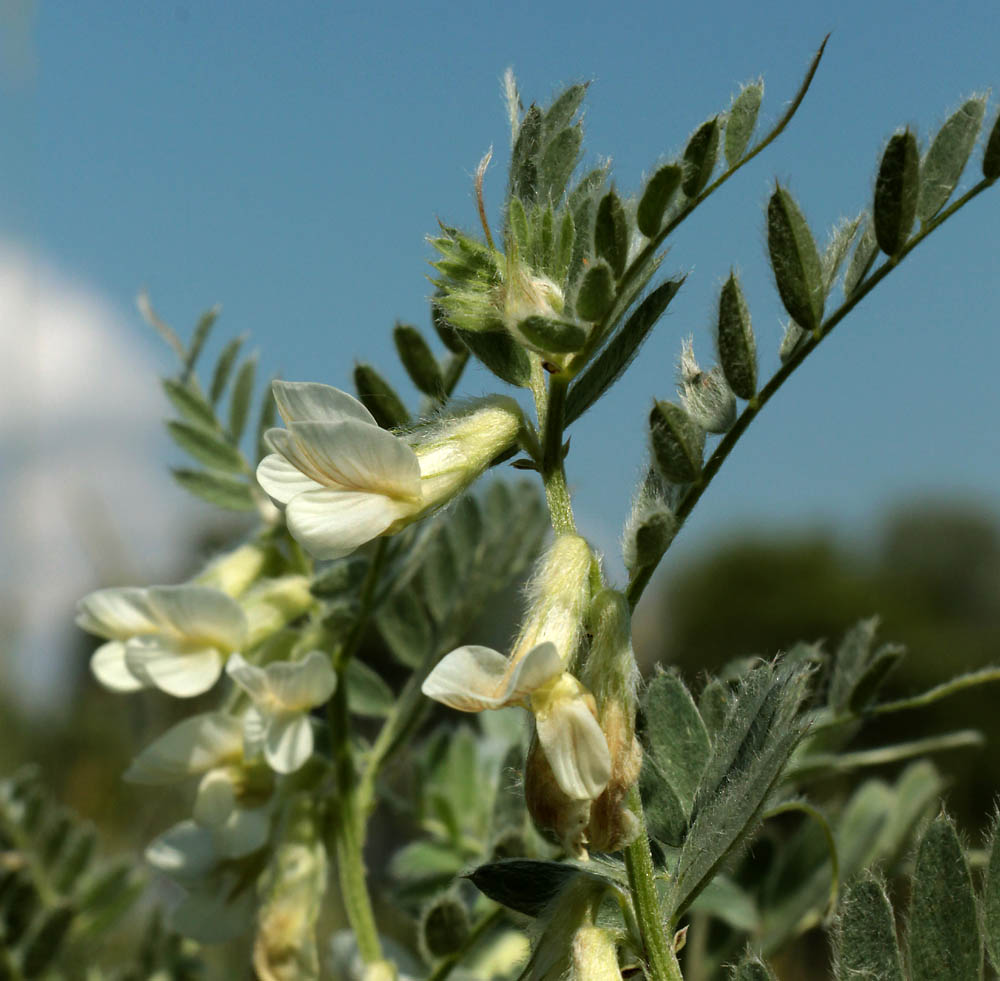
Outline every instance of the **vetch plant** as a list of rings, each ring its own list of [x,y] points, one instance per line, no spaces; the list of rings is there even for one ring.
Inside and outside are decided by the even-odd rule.
[[[203,944],[240,937],[258,978],[680,980],[774,978],[773,958],[808,929],[832,925],[836,978],[976,979],[1000,949],[995,846],[981,886],[969,870],[970,853],[937,805],[945,781],[927,757],[978,743],[976,732],[961,731],[879,746],[877,720],[1000,678],[1000,668],[978,672],[906,699],[883,701],[882,686],[904,651],[876,641],[877,621],[861,620],[833,650],[817,642],[737,661],[696,687],[669,667],[642,680],[632,647],[631,616],[665,553],[737,442],[790,375],[923,240],[1000,178],[1000,127],[995,120],[977,153],[988,102],[970,97],[923,147],[912,128],[892,135],[882,156],[870,209],[839,225],[821,247],[789,189],[776,183],[765,210],[767,248],[775,286],[789,318],[776,373],[763,378],[751,313],[735,272],[718,291],[716,364],[701,368],[688,341],[680,346],[676,392],[650,392],[648,463],[622,537],[627,582],[614,582],[575,517],[565,471],[571,426],[619,381],[686,281],[663,272],[670,235],[792,123],[821,60],[821,47],[788,107],[770,130],[758,132],[764,84],[753,81],[692,134],[678,158],[659,165],[633,195],[617,190],[605,165],[580,174],[584,85],[570,86],[546,107],[522,105],[512,73],[504,77],[513,146],[501,220],[491,225],[483,198],[489,154],[475,173],[480,233],[442,224],[432,239],[432,320],[443,358],[415,326],[395,326],[395,348],[422,401],[411,409],[371,364],[354,366],[356,398],[322,381],[274,381],[265,389],[251,449],[246,446],[257,361],[239,360],[242,338],[226,345],[206,382],[196,372],[216,311],[205,315],[187,345],[142,302],[182,363],[163,387],[177,413],[167,429],[198,466],[174,470],[185,489],[223,508],[257,514],[258,523],[239,546],[183,586],[103,589],[80,601],[80,625],[105,640],[91,661],[96,679],[126,697],[142,688],[213,698],[138,754],[125,779],[144,785],[191,784],[191,816],[158,835],[145,855],[171,884],[170,929]],[[40,935],[62,902],[31,855],[45,844],[26,834],[24,790],[7,787],[0,802],[7,853],[26,856],[15,884],[40,896],[37,918],[2,909],[8,974],[33,978]],[[515,638],[498,651],[480,636],[482,611],[510,603],[508,586],[528,577]],[[470,357],[492,372],[503,392],[471,399],[455,397]],[[885,883],[911,877],[905,957]],[[396,829],[388,863],[367,841],[374,815]],[[864,776],[870,766],[907,762],[892,781]],[[71,957],[76,937],[68,925],[53,957]],[[331,935],[329,909],[343,909],[349,929]],[[876,724],[863,750],[851,745],[863,726]],[[974,157],[982,175],[959,189]],[[531,479],[510,481],[508,464]]]

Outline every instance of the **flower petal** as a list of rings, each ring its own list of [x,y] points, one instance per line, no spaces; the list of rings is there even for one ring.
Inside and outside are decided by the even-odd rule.
[[[90,668],[96,679],[105,687],[113,691],[124,693],[140,690],[147,686],[129,670],[125,661],[125,644],[120,641],[111,641],[104,644],[95,651],[90,660]]]
[[[270,811],[268,807],[247,809],[236,807],[223,828],[218,831],[216,837],[216,847],[223,856],[229,858],[238,858],[258,850],[266,844],[270,834]]]
[[[203,643],[225,651],[237,650],[243,645],[247,631],[247,620],[242,608],[234,599],[219,590],[211,587],[187,584],[176,586],[151,587],[148,591],[150,604],[177,635],[190,641]]]
[[[300,768],[311,756],[313,749],[313,733],[308,716],[300,713],[293,713],[286,715],[273,717],[267,729],[264,752],[265,758],[271,769],[278,773],[290,773]]]
[[[321,487],[332,487],[339,490],[341,485],[335,482],[331,482],[331,478],[323,473],[316,462],[304,450],[295,439],[289,430],[280,428],[272,428],[265,433],[265,442],[274,450],[276,454],[285,458],[293,468]]]
[[[160,638],[142,638],[128,642],[126,649],[126,663],[130,671],[149,686],[153,686],[174,697],[191,697],[202,694],[213,686],[222,672],[222,658],[214,647],[181,649]]]
[[[135,635],[154,632],[159,628],[156,613],[150,608],[147,590],[133,587],[99,589],[79,601],[76,622],[85,631],[107,638],[123,640]]]
[[[337,559],[350,554],[362,545],[382,534],[397,520],[411,512],[409,508],[381,494],[330,490],[318,490],[300,494],[289,503],[286,510],[286,520],[290,533],[317,559]]]
[[[243,742],[245,759],[250,760],[263,753],[267,730],[270,720],[270,716],[263,712],[255,706],[250,706],[243,714]]]
[[[337,677],[331,665],[329,657],[321,651],[313,650],[303,659],[296,662],[282,661],[269,663],[265,668],[266,682],[273,700],[284,709],[290,711],[302,711],[324,703],[329,699],[336,687]]]
[[[565,670],[557,648],[553,642],[542,642],[531,649],[518,660],[504,686],[503,694],[506,703],[513,703],[528,695],[542,685],[561,675]]]
[[[559,787],[573,800],[596,799],[606,787],[611,775],[611,759],[605,736],[583,696],[555,699],[547,712],[535,714],[538,737]]]
[[[493,649],[474,645],[467,645],[454,650],[442,658],[423,682],[421,689],[426,696],[460,711],[473,712],[498,708],[504,705],[505,700],[499,693],[510,666],[509,659]]]
[[[408,444],[390,432],[354,421],[340,423],[318,422],[292,422],[289,429],[300,450],[330,482],[352,490],[375,491],[400,499],[420,500],[420,465],[416,454]]]
[[[212,712],[193,716],[175,725],[141,752],[133,761],[123,777],[126,781],[139,784],[156,785],[174,783],[194,774],[204,772],[239,759],[242,753],[243,726],[239,718],[220,712]]]
[[[198,826],[194,821],[186,820],[174,826],[152,841],[145,851],[146,862],[182,882],[197,882],[208,873],[218,858],[211,832]]]
[[[222,828],[230,818],[235,807],[236,797],[235,787],[232,780],[224,769],[218,768],[207,771],[199,784],[192,811],[193,818],[201,826],[216,829]]]
[[[257,482],[268,496],[278,503],[285,505],[298,494],[311,490],[319,489],[322,485],[300,470],[281,453],[273,453],[264,457],[258,466],[256,473]]]
[[[256,702],[263,702],[267,700],[269,693],[268,679],[265,670],[246,661],[240,653],[233,653],[228,659],[225,666],[226,674]]]
[[[376,421],[362,403],[347,393],[328,385],[306,382],[290,382],[277,380],[272,383],[272,390],[280,415],[286,424],[298,421],[322,421],[335,422],[353,420],[377,427]]]

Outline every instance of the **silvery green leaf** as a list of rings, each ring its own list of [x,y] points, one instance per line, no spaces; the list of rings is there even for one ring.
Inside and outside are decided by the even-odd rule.
[[[647,755],[643,759],[640,774],[639,786],[647,829],[650,836],[668,845],[680,847],[687,829],[689,810],[682,802],[659,765],[652,757]]]
[[[584,321],[596,322],[602,319],[614,302],[614,274],[606,262],[598,261],[589,266],[578,289],[574,306],[577,316]]]
[[[549,108],[545,111],[542,123],[543,133],[546,140],[551,140],[561,132],[569,125],[580,107],[585,96],[589,83],[578,83],[569,87],[557,96]]]
[[[243,473],[244,469],[244,461],[241,453],[214,429],[210,430],[199,425],[179,420],[170,420],[167,424],[168,432],[176,444],[200,462],[211,468],[235,474]]]
[[[395,701],[394,693],[387,683],[370,667],[356,658],[352,658],[347,667],[346,674],[349,710],[356,715],[384,718],[391,712]]]
[[[221,309],[217,304],[201,315],[195,327],[185,360],[185,374],[191,374],[194,370],[195,366],[210,332],[216,321]]]
[[[718,152],[720,128],[718,118],[716,117],[705,122],[694,132],[685,148],[683,155],[683,167],[682,188],[687,197],[692,198],[698,195],[707,184],[715,167]]]
[[[733,970],[732,981],[777,981],[776,977],[768,965],[755,954],[748,952]]]
[[[977,96],[967,100],[960,108],[947,119],[933,140],[921,164],[919,200],[917,206],[917,215],[924,223],[935,216],[946,203],[957,185],[973,149],[985,114],[986,96]]]
[[[720,364],[728,383],[734,394],[748,401],[756,394],[757,378],[757,361],[756,342],[752,327],[750,315],[737,277],[732,270],[720,293],[717,329],[717,346]]]
[[[405,406],[393,388],[374,367],[362,362],[355,365],[353,376],[355,386],[359,399],[372,415],[381,428],[386,429],[400,428],[408,423],[410,416]]]
[[[844,277],[843,290],[846,298],[850,298],[867,274],[873,263],[878,253],[878,246],[873,223],[869,218],[864,221],[864,227]]]
[[[705,439],[705,433],[679,405],[664,401],[657,401],[650,413],[649,424],[653,460],[660,474],[665,480],[674,483],[686,483],[694,481],[701,471]]]
[[[526,203],[533,204],[537,198],[539,176],[538,169],[538,157],[541,149],[542,129],[542,113],[536,105],[531,105],[522,120],[513,148],[510,166],[510,192]]]
[[[214,405],[218,402],[227,384],[240,349],[245,340],[245,335],[241,335],[229,341],[225,346],[220,354],[213,371],[209,392],[210,401]]]
[[[889,872],[902,860],[912,843],[912,835],[915,828],[936,806],[945,784],[934,765],[929,760],[917,760],[907,766],[897,780],[894,787],[895,801],[878,844],[878,859]]]
[[[738,96],[734,99],[726,119],[724,142],[724,149],[727,163],[731,168],[743,157],[756,125],[764,89],[763,81],[759,79],[742,88]]]
[[[594,228],[594,245],[597,255],[606,261],[617,278],[621,277],[627,261],[629,241],[628,221],[622,203],[613,187],[601,200],[597,210]]]
[[[393,338],[400,361],[414,385],[420,392],[433,398],[439,399],[443,396],[444,383],[438,363],[430,348],[418,329],[410,325],[397,323],[393,332]]]
[[[770,199],[767,212],[768,246],[771,264],[780,296],[787,311],[802,328],[808,331],[815,330],[822,322],[824,301],[822,269],[814,240],[804,216],[787,190],[778,185]]]
[[[256,506],[253,495],[246,481],[220,473],[179,468],[174,468],[171,472],[179,484],[191,493],[217,506],[227,510],[246,511],[254,510]]]
[[[539,179],[538,198],[541,202],[558,203],[562,197],[568,182],[580,158],[580,151],[582,143],[582,128],[579,124],[564,129],[549,140],[541,153],[539,164]]]
[[[559,223],[559,230],[556,238],[552,271],[556,282],[561,283],[565,281],[571,265],[575,241],[575,225],[572,211],[566,209]]]
[[[1000,114],[998,114],[986,143],[983,156],[982,171],[985,178],[992,181],[1000,177]]]
[[[560,354],[575,353],[584,347],[588,337],[588,330],[577,323],[534,315],[519,322],[516,330],[535,349],[544,353]]]
[[[855,236],[865,216],[863,212],[855,218],[851,219],[845,218],[840,220],[834,228],[824,249],[821,261],[823,273],[824,294],[828,296],[835,282]]]
[[[837,981],[856,981],[861,978],[879,979],[879,981],[905,981],[895,926],[894,914],[882,880],[870,872],[866,872],[849,884],[843,896],[835,934],[834,962]]]
[[[941,815],[929,825],[918,846],[913,876],[908,928],[909,963],[912,981],[976,981],[982,977],[983,955],[976,902],[967,861],[954,826],[947,816]]]
[[[376,613],[376,623],[380,633],[397,659],[406,666],[415,667],[428,655],[434,638],[433,627],[423,604],[414,594],[412,590],[404,588],[396,593],[391,600],[381,606]]]
[[[472,353],[485,367],[502,380],[514,386],[526,387],[530,381],[531,367],[527,353],[503,330],[486,330],[478,332],[461,331],[459,335]]]
[[[994,815],[989,844],[989,860],[983,884],[982,910],[986,945],[993,968],[997,969],[1000,964],[1000,834],[998,828],[997,816]]]
[[[876,181],[873,210],[876,239],[882,251],[891,256],[896,255],[906,243],[915,218],[920,181],[920,158],[915,135],[907,129],[891,137],[882,158]]]
[[[243,433],[248,417],[257,364],[257,359],[255,355],[245,360],[237,372],[230,397],[229,420],[228,430],[234,442],[238,443]]]
[[[532,236],[526,212],[523,204],[518,197],[514,196],[509,199],[507,211],[507,219],[509,231],[513,238],[519,255],[527,255],[531,253],[532,247]]]
[[[210,428],[218,428],[214,410],[192,383],[187,383],[166,377],[162,382],[163,389],[168,398],[180,415],[191,422]]]
[[[674,162],[660,167],[648,181],[638,204],[636,215],[638,229],[648,238],[652,238],[660,231],[666,209],[681,183],[683,172],[682,167]]]
[[[274,378],[265,386],[258,417],[256,439],[256,459],[260,460],[270,452],[270,448],[266,445],[265,436],[267,430],[273,427],[277,418],[276,403],[273,396],[271,384]]]

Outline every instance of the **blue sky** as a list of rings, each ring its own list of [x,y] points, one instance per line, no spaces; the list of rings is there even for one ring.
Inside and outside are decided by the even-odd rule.
[[[588,160],[612,156],[618,188],[632,193],[654,164],[680,151],[693,127],[726,107],[740,82],[764,76],[763,123],[777,119],[824,34],[833,33],[813,88],[788,132],[707,203],[675,236],[664,270],[688,272],[686,287],[622,384],[575,430],[569,467],[585,532],[612,549],[644,456],[645,420],[651,397],[672,397],[675,359],[683,337],[691,333],[703,364],[711,359],[710,325],[719,286],[733,265],[740,271],[757,332],[764,377],[774,370],[783,314],[766,265],[762,212],[775,177],[789,183],[821,242],[834,221],[868,206],[880,150],[895,127],[910,122],[924,141],[962,97],[998,82],[996,51],[1000,13],[994,3],[968,4],[957,12],[910,2],[640,4],[540,3],[527,4],[203,2],[140,4],[127,0],[58,4],[41,1],[20,40],[9,31],[3,82],[4,126],[0,135],[0,239],[49,263],[108,305],[149,364],[170,367],[169,357],[134,312],[135,291],[146,286],[163,317],[185,332],[203,308],[220,301],[224,310],[216,346],[232,333],[250,331],[265,371],[347,387],[355,358],[374,362],[414,400],[391,351],[390,327],[399,318],[427,328],[427,236],[438,217],[471,229],[476,225],[470,175],[488,146],[497,150],[486,191],[497,224],[509,135],[499,94],[502,70],[513,65],[525,99],[547,100],[562,83],[591,78],[586,111]],[[999,194],[987,193],[922,246],[817,351],[755,423],[695,513],[680,545],[691,549],[740,522],[774,527],[817,523],[861,535],[892,502],[938,492],[960,492],[995,508],[1000,489],[995,380],[1000,357]],[[474,395],[490,390],[490,377],[473,372],[464,390]]]

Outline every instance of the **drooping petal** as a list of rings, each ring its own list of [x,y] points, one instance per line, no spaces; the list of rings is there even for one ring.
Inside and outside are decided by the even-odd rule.
[[[267,701],[269,694],[269,684],[265,670],[249,663],[238,652],[231,655],[226,662],[225,669],[230,678],[251,697],[255,703]]]
[[[282,454],[273,453],[264,457],[258,466],[256,473],[257,482],[268,496],[278,503],[285,505],[298,494],[311,490],[320,489],[323,485],[301,471]]]
[[[409,508],[381,494],[345,491],[319,490],[300,494],[289,503],[286,510],[286,520],[290,533],[315,557],[321,559],[336,559],[349,555],[362,545],[385,532],[396,520],[409,513]]]
[[[498,694],[509,668],[509,659],[493,649],[474,645],[468,645],[456,649],[443,657],[423,682],[421,689],[425,696],[461,711],[474,712],[501,707],[505,703]]]
[[[246,617],[240,604],[221,591],[211,587],[186,584],[184,585],[151,587],[148,591],[150,604],[177,635],[191,642],[200,642],[225,651],[238,650],[244,642],[247,631]]]
[[[336,422],[353,420],[377,427],[376,421],[362,403],[345,392],[328,385],[306,382],[290,382],[277,380],[272,383],[272,389],[279,412],[286,425],[300,421],[319,421]]]
[[[264,756],[269,766],[277,773],[290,773],[300,768],[312,755],[313,747],[313,732],[308,716],[300,713],[272,717],[265,738]]]
[[[128,669],[125,659],[125,644],[121,641],[109,641],[96,650],[90,659],[90,668],[96,679],[105,687],[116,692],[124,693],[138,691],[146,686]]]
[[[230,818],[236,804],[236,789],[228,773],[223,768],[217,768],[208,771],[200,781],[192,811],[193,818],[201,826],[217,829],[222,828]]]
[[[270,721],[270,716],[257,707],[252,705],[245,710],[243,717],[243,738],[244,756],[248,761],[263,753],[267,731]]]
[[[302,422],[290,424],[289,429],[300,450],[329,482],[353,490],[374,491],[401,499],[418,500],[420,495],[420,465],[415,453],[408,444],[390,432],[354,421],[340,423]]]
[[[337,677],[331,665],[329,657],[321,651],[313,650],[303,659],[296,662],[272,662],[265,667],[266,683],[275,702],[287,711],[302,711],[324,703],[330,698],[337,684]]]
[[[107,638],[123,640],[135,635],[154,632],[158,629],[158,619],[154,611],[150,609],[147,590],[133,587],[99,589],[79,601],[76,622],[85,631]]]
[[[606,787],[611,775],[611,760],[606,740],[597,720],[582,695],[555,699],[545,712],[535,712],[538,737],[559,787],[573,800],[596,799]]]
[[[505,703],[513,703],[528,695],[535,690],[563,673],[564,667],[557,648],[553,642],[544,642],[532,648],[517,661],[506,682],[502,693]]]
[[[216,847],[223,856],[229,858],[238,858],[256,851],[265,845],[270,835],[270,810],[266,807],[247,809],[237,807],[233,810],[224,826],[216,834]]]
[[[183,883],[200,881],[213,866],[218,857],[211,832],[198,826],[194,821],[186,820],[174,826],[152,841],[145,851],[146,862]]]
[[[125,780],[133,783],[155,785],[174,783],[194,774],[201,773],[239,759],[242,753],[243,726],[239,718],[220,712],[212,712],[193,716],[177,724],[141,752],[133,761],[124,776]]]
[[[126,663],[130,671],[148,685],[153,686],[174,697],[193,697],[208,691],[215,683],[221,674],[223,666],[220,654],[214,647],[192,648],[179,648],[160,638],[142,638],[128,642],[126,649]]]

